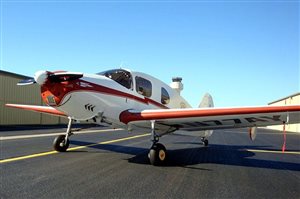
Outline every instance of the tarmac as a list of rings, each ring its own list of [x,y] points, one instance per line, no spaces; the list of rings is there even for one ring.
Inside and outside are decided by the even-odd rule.
[[[119,129],[110,129],[106,127],[95,127],[77,132],[70,139],[70,146],[67,152],[61,153],[55,152],[52,147],[53,138],[67,129],[60,126],[48,128],[29,127],[15,128],[0,128],[0,169],[0,198],[119,198],[256,198],[299,198],[300,194],[300,133],[287,133],[286,153],[282,153],[281,148],[283,141],[282,132],[278,131],[259,129],[254,143],[250,140],[246,129],[218,130],[209,138],[209,146],[204,148],[199,137],[176,133],[164,136],[159,141],[167,147],[167,160],[164,166],[154,166],[150,165],[147,155],[151,145],[149,132],[132,133]]]

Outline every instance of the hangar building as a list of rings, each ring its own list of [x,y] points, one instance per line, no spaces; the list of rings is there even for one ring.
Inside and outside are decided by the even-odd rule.
[[[300,92],[294,94],[283,98],[269,103],[268,105],[272,106],[273,105],[293,105],[300,104]],[[286,125],[286,129],[287,131],[296,132],[300,133],[300,125],[299,123],[297,124],[292,124]],[[277,125],[273,126],[270,126],[267,128],[277,130],[281,130],[283,129],[282,125]]]
[[[44,105],[40,96],[40,88],[37,84],[26,86],[17,86],[16,84],[21,80],[31,78],[29,77],[0,70],[0,125],[34,125],[57,124],[66,123],[66,120],[63,118],[46,114],[38,113],[30,111],[16,109],[14,108],[9,108],[4,105],[7,103],[25,104],[34,105]]]

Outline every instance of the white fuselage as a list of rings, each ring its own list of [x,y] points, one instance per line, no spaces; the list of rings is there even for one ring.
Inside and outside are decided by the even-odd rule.
[[[126,88],[119,83],[103,75],[93,74],[84,74],[83,77],[73,83],[71,82],[63,86],[68,88],[72,87],[77,89],[72,89],[64,94],[59,104],[54,105],[52,104],[53,107],[65,113],[74,119],[79,121],[92,120],[97,123],[104,122],[110,123],[116,126],[127,127],[127,124],[122,123],[119,118],[122,112],[130,109],[132,110],[141,111],[149,109],[187,108],[191,108],[187,101],[175,90],[170,87],[170,86],[155,78],[146,74],[137,72],[130,72],[132,81],[132,84],[130,88]],[[152,87],[151,96],[147,97],[137,91],[137,85],[136,78],[140,78],[141,77],[151,82]],[[163,102],[162,95],[162,88],[166,90],[169,96],[169,100]]]

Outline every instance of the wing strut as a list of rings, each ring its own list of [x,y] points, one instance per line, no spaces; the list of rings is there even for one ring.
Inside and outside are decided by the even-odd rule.
[[[159,143],[159,136],[156,134],[155,129],[155,120],[151,120],[150,123],[151,121],[151,140],[153,143],[153,145],[157,143],[158,141]]]

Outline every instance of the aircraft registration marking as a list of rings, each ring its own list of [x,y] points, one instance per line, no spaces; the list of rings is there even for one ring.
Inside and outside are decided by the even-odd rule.
[[[147,133],[145,134],[144,134],[128,137],[112,140],[100,142],[98,143],[86,145],[75,147],[70,148],[66,151],[72,151],[80,149],[89,147],[98,145],[102,145],[114,143],[123,141],[133,139],[139,138],[143,137],[148,136],[151,134]],[[0,164],[3,163],[13,162],[15,161],[28,159],[32,158],[45,156],[55,154],[60,152],[54,151],[48,151],[50,152],[45,152],[29,155],[12,158],[4,159],[0,160]]]

